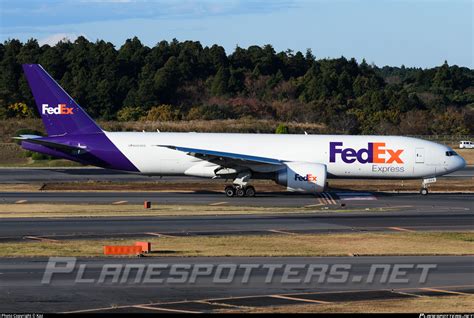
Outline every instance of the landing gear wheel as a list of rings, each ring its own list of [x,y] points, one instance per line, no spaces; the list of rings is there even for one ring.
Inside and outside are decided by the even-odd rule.
[[[244,197],[245,195],[245,190],[242,188],[238,187],[236,190],[236,195],[239,197]]]
[[[226,186],[225,189],[225,193],[227,197],[233,197],[236,193],[236,191],[234,187],[232,186]]]
[[[254,197],[256,193],[255,188],[252,186],[248,186],[247,188],[246,186],[245,192],[245,196],[250,197]]]
[[[427,188],[423,188],[420,190],[420,194],[423,195],[427,195],[429,191],[428,190]]]

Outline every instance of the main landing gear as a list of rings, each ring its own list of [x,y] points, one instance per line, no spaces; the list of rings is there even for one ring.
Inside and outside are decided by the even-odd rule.
[[[229,185],[225,187],[225,195],[229,197],[235,197],[233,196],[242,197],[255,197],[255,188],[248,184],[252,175],[251,171],[243,171],[238,174],[234,180],[233,185]]]
[[[255,188],[247,183],[250,181],[251,175],[251,171],[241,171],[236,177],[233,181],[233,185],[229,185],[225,187],[225,193],[227,197],[235,197],[233,196],[242,197],[254,197],[256,193]]]
[[[243,196],[250,197],[254,197],[256,193],[255,188],[252,186],[244,186],[244,187],[237,185],[229,185],[225,187],[225,193],[227,197],[235,197],[233,196],[241,197],[245,197]]]

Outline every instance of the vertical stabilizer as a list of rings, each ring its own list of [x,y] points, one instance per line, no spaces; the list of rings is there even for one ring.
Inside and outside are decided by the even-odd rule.
[[[24,64],[23,69],[37,105],[38,111],[43,121],[46,130],[49,136],[84,134],[102,133],[101,129],[87,114],[65,91],[39,64]]]

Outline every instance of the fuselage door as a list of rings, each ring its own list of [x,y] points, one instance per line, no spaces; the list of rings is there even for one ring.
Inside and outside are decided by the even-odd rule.
[[[425,152],[424,148],[416,148],[416,161],[414,162],[419,163],[424,163],[424,160]]]

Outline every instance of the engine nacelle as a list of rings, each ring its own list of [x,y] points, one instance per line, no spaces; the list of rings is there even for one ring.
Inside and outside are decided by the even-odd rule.
[[[325,190],[327,175],[327,170],[326,165],[301,162],[290,162],[286,164],[287,168],[277,173],[276,182],[281,185],[286,186],[288,191],[294,191],[311,193],[322,192]]]

